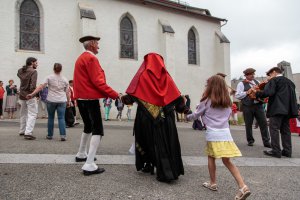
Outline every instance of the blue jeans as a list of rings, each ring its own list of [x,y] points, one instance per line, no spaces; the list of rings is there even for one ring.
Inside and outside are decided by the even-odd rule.
[[[61,103],[47,102],[48,120],[48,137],[53,137],[54,123],[55,112],[57,109],[58,123],[60,134],[61,137],[64,138],[66,137],[65,118],[66,103]]]

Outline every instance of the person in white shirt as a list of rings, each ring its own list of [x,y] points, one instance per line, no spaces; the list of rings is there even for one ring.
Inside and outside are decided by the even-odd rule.
[[[65,118],[65,114],[66,106],[70,106],[70,99],[68,94],[69,92],[69,85],[68,81],[65,77],[61,75],[62,67],[61,63],[55,63],[53,69],[55,73],[46,77],[43,83],[34,90],[31,94],[27,95],[28,100],[44,88],[48,86],[48,93],[46,101],[47,102],[48,120],[48,135],[45,137],[50,140],[53,138],[54,123],[55,111],[57,111],[59,129],[61,141],[66,141],[66,133]]]
[[[270,137],[267,125],[267,122],[264,110],[262,104],[262,102],[258,99],[251,99],[249,96],[249,90],[253,87],[257,86],[259,83],[259,81],[255,80],[255,72],[256,70],[252,68],[247,68],[247,69],[243,71],[245,78],[244,80],[237,85],[237,89],[235,95],[237,99],[241,100],[242,105],[242,109],[245,123],[246,133],[248,144],[248,146],[253,146],[255,140],[253,136],[252,127],[254,117],[257,121],[260,129],[264,147],[271,148],[270,141]]]

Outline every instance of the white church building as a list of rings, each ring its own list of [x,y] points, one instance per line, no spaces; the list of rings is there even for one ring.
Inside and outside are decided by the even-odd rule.
[[[180,1],[161,0],[24,0],[1,0],[0,15],[0,23],[1,27],[0,34],[0,79],[7,85],[9,79],[14,79],[18,86],[17,70],[24,64],[27,57],[36,57],[38,61],[38,82],[42,81],[48,74],[52,73],[54,63],[58,62],[63,65],[63,75],[69,79],[73,77],[74,64],[77,58],[84,50],[78,39],[84,34],[93,34],[101,37],[98,57],[105,72],[108,84],[117,91],[124,93],[127,87],[143,61],[144,55],[150,52],[155,52],[160,54],[164,57],[167,68],[182,94],[190,94],[192,110],[199,101],[208,77],[219,72],[227,74],[227,80],[230,81],[230,42],[221,31],[222,27],[228,20],[212,16],[209,10],[205,9],[192,7]],[[112,109],[115,113],[117,109]]]

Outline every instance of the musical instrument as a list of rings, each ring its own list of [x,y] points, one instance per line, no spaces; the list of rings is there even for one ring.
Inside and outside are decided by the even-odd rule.
[[[256,85],[248,90],[249,91],[251,92],[248,94],[249,98],[254,99],[256,99],[256,92],[259,91],[263,90],[266,85],[267,84],[269,80],[265,80],[263,81],[257,85]],[[253,83],[246,79],[243,81],[250,84],[250,85],[254,85]]]
[[[228,89],[230,89],[229,94],[231,95],[235,95],[236,91],[236,90],[231,87],[232,86],[227,85]]]

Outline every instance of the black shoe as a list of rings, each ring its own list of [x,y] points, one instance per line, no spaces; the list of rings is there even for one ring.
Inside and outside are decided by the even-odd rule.
[[[81,158],[75,157],[75,162],[86,162],[87,158],[88,157],[85,158]],[[95,161],[98,159],[95,157],[94,160]]]
[[[83,170],[83,174],[86,176],[92,175],[95,174],[99,174],[105,172],[105,169],[103,168],[99,168],[93,171],[89,171]]]
[[[46,136],[46,139],[51,140],[52,140],[52,137],[50,136]]]
[[[248,142],[248,146],[253,146],[254,144],[254,142]]]
[[[151,173],[152,176],[154,173],[154,166],[152,164],[148,163],[146,163],[144,167],[143,169],[142,167],[142,172],[147,173]]]
[[[271,150],[267,151],[263,151],[265,155],[278,158],[281,158],[281,156],[282,155],[278,154],[275,153]]]
[[[24,136],[24,133],[19,133],[19,136]]]
[[[61,138],[61,141],[66,141],[66,138]]]
[[[272,148],[270,143],[266,143],[265,145],[264,143],[264,147],[268,148]]]
[[[156,180],[160,182],[169,183],[171,183],[171,180],[163,179],[165,178],[156,177]]]
[[[29,140],[35,140],[37,138],[31,135],[24,135],[24,139]]]
[[[286,151],[282,150],[282,156],[284,156],[290,158],[291,158],[291,153],[287,153]]]

